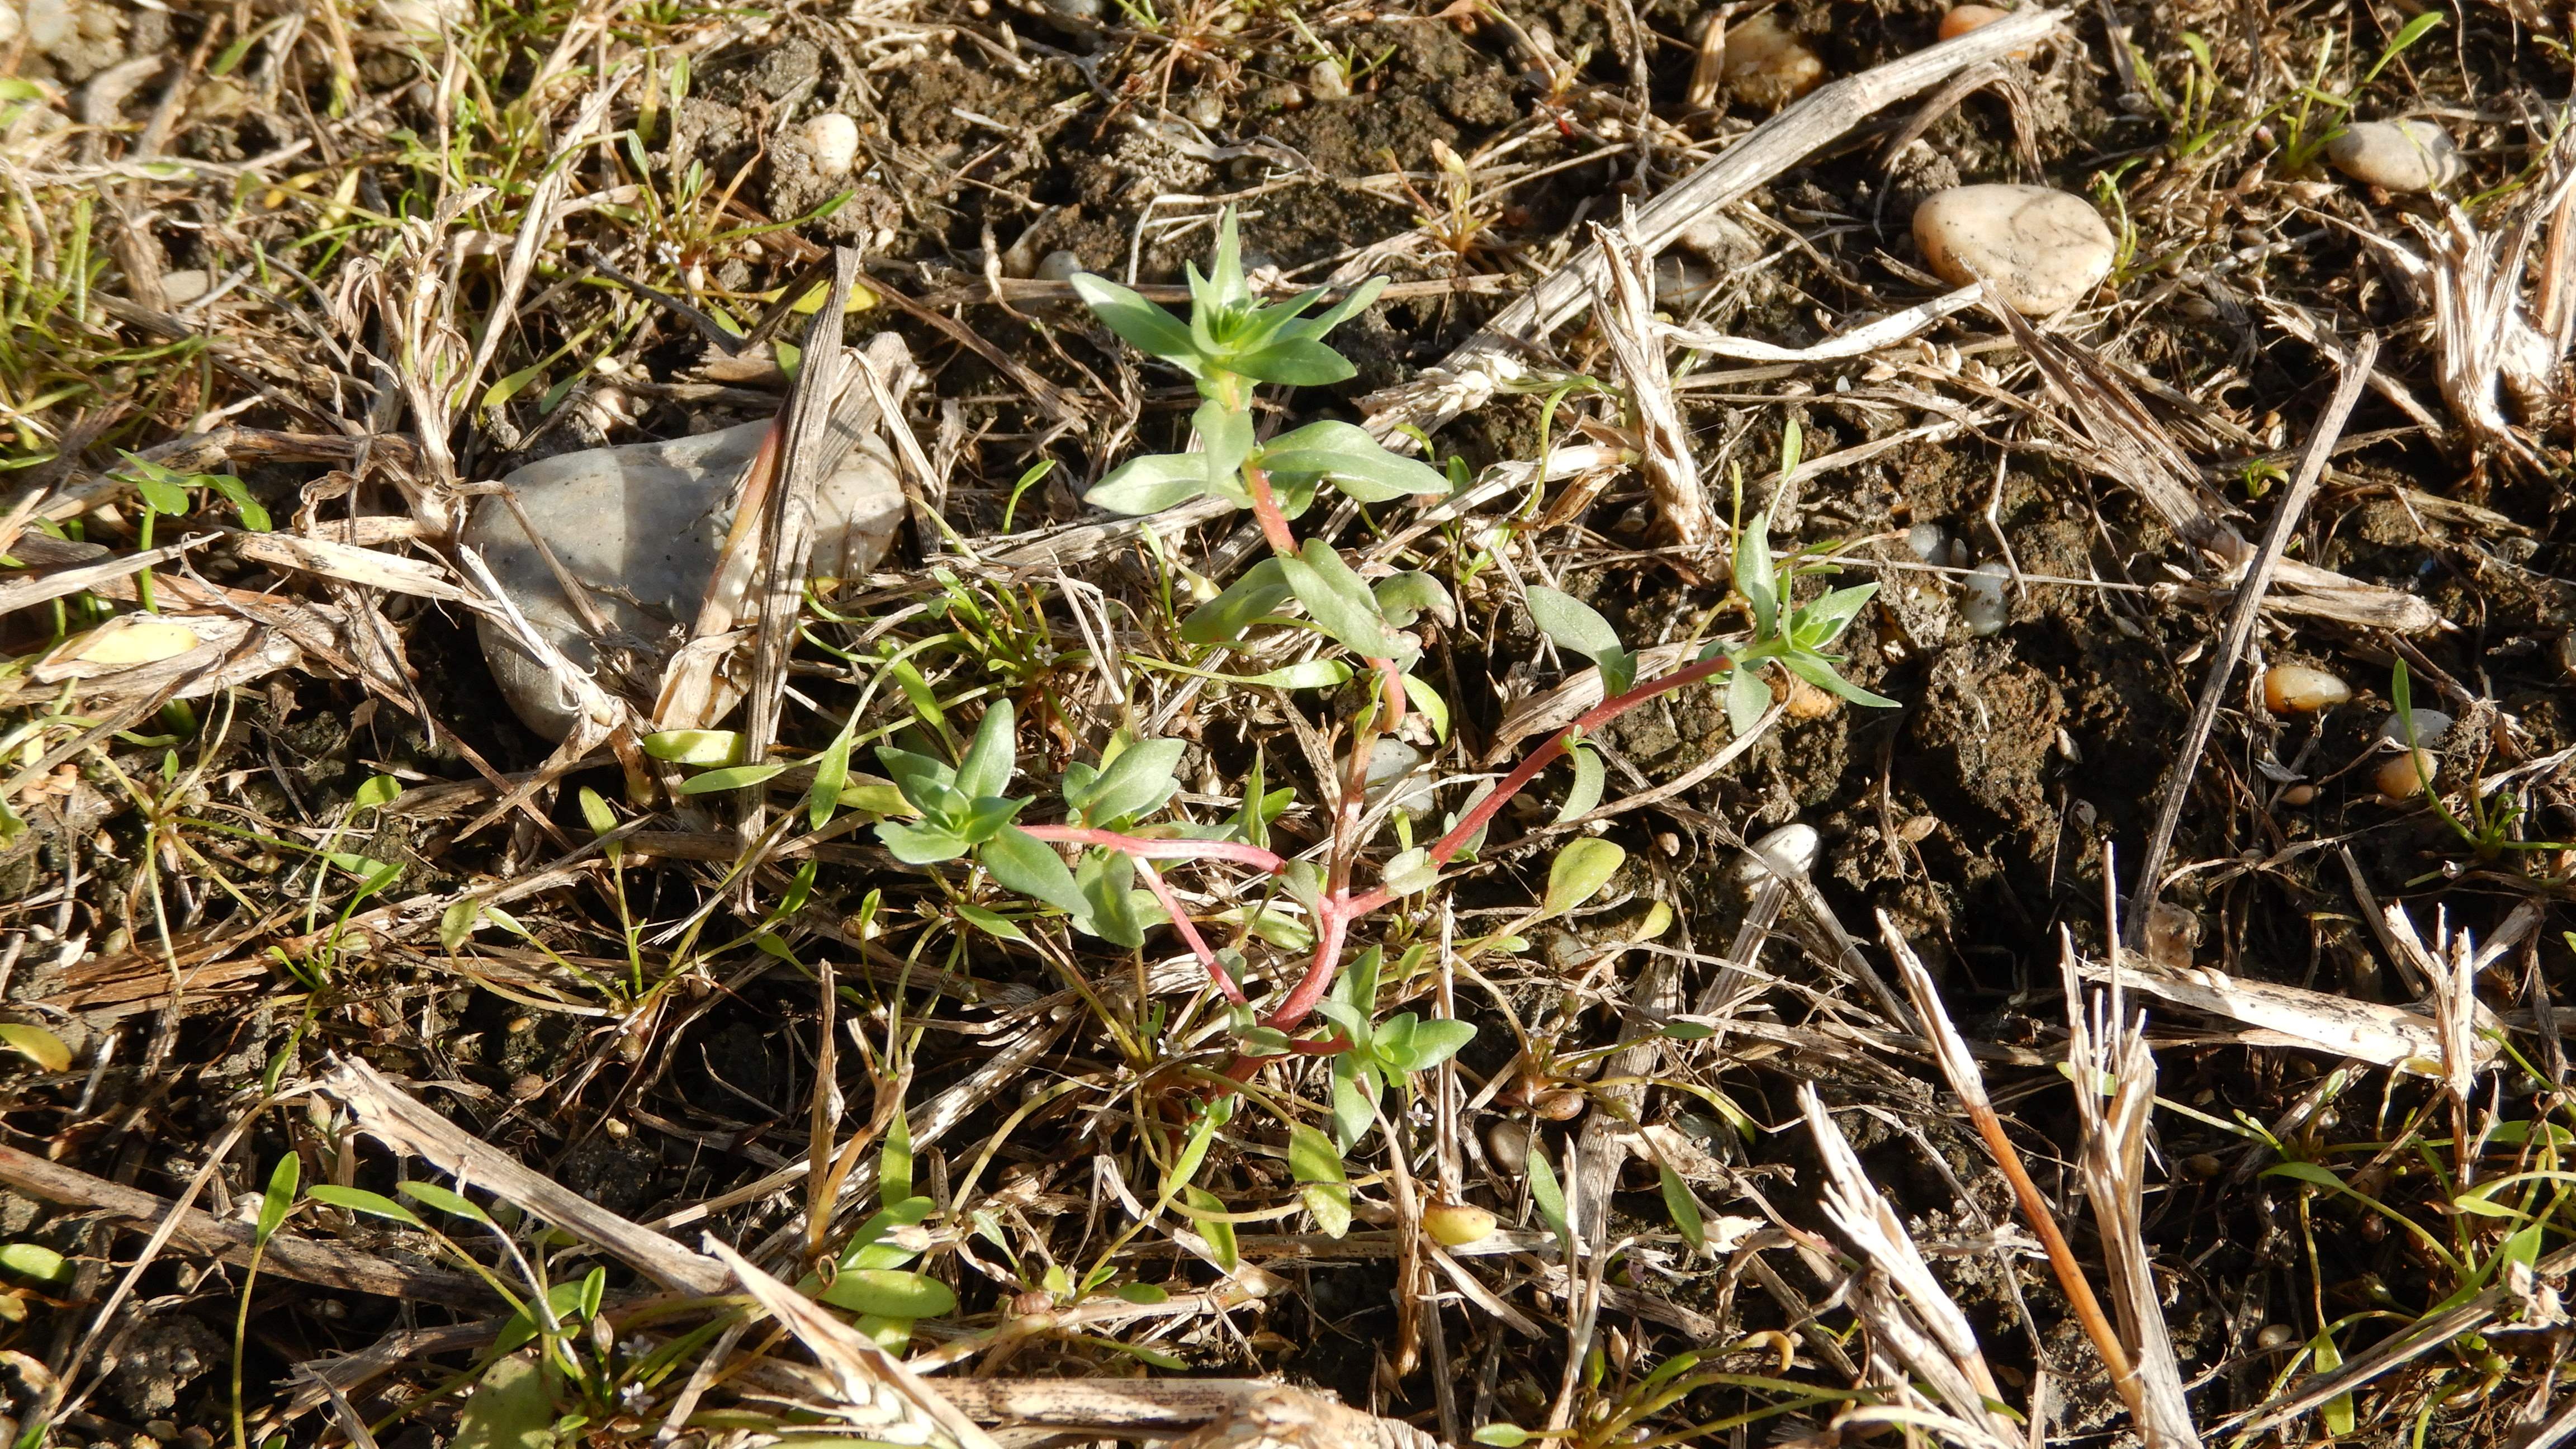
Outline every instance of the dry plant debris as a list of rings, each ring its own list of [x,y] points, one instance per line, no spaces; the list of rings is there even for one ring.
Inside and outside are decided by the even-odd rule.
[[[13,1444],[1252,1446],[2561,1443],[2576,1216],[2565,1006],[2576,956],[2576,524],[2576,82],[2564,19],[2535,4],[2088,7],[984,0],[788,4],[0,2],[0,1300],[0,1439]],[[675,523],[531,505],[511,483],[707,437],[725,449]],[[872,479],[877,534],[840,544],[843,471]],[[2043,208],[2045,227],[1961,216],[1981,196]]]

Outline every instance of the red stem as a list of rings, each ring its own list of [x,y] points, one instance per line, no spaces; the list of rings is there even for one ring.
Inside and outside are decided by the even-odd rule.
[[[1243,993],[1216,955],[1199,934],[1179,901],[1146,857],[1130,857],[1172,922],[1201,962],[1220,991],[1234,1004],[1239,1006],[1247,1004]]]
[[[1266,541],[1276,555],[1283,557],[1295,557],[1298,553],[1298,547],[1271,489],[1265,470],[1257,465],[1247,463],[1242,470],[1253,507]]]

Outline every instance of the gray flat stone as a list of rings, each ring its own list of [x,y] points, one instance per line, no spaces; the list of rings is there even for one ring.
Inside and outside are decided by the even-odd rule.
[[[2326,143],[2327,160],[2352,179],[2392,192],[2423,192],[2435,190],[2459,178],[2464,162],[2447,132],[2431,120],[2412,119],[2394,122],[2362,122],[2351,125]]]
[[[588,588],[590,603],[607,624],[656,656],[677,642],[695,619],[732,520],[727,493],[758,449],[768,423],[753,423],[687,438],[570,453],[530,464],[504,478],[567,572]],[[863,437],[817,492],[813,575],[844,578],[867,571],[884,555],[906,512],[896,465],[880,440]],[[481,553],[511,601],[575,666],[596,671],[600,655],[545,561],[500,496],[478,502],[463,538]],[[478,621],[478,632],[497,685],[516,714],[537,734],[559,741],[573,724],[572,699],[564,684],[489,621]]]

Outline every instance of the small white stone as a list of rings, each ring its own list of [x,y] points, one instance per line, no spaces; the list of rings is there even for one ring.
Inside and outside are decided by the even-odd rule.
[[[2334,166],[2353,179],[2392,192],[2428,192],[2447,185],[2461,176],[2463,162],[2449,134],[2433,121],[2412,119],[2394,122],[2365,122],[2353,124],[2326,142],[2326,156]]]
[[[1224,108],[1221,98],[1212,91],[1201,91],[1186,99],[1181,112],[1186,119],[1203,130],[1213,130],[1224,122]]]
[[[857,124],[848,115],[828,111],[809,118],[802,126],[802,139],[813,156],[816,173],[829,179],[848,175],[854,167],[860,140]]]
[[[2415,708],[2410,711],[2415,744],[2420,747],[2434,747],[2440,744],[2454,724],[2453,718],[2444,712],[2426,708]],[[2377,731],[2377,739],[2393,746],[2402,747],[2406,744],[2408,721],[2393,713]]]
[[[695,619],[732,522],[726,496],[761,444],[769,423],[757,422],[677,440],[580,451],[532,463],[506,476],[533,524],[606,623],[648,644],[663,643]],[[907,510],[893,458],[874,437],[861,440],[816,491],[812,574],[844,578],[870,569],[888,548]],[[482,553],[504,591],[533,625],[578,668],[596,668],[598,653],[548,567],[501,497],[491,496],[477,504],[463,539]],[[569,695],[547,670],[489,622],[479,622],[484,651],[502,695],[531,730],[552,740],[564,737],[573,720]]]
[[[1962,581],[1961,613],[1973,634],[1983,637],[1999,633],[2010,620],[2010,606],[2005,592],[2012,575],[2009,566],[2001,560],[1990,560],[1970,572]]]
[[[2096,209],[2082,197],[2044,187],[1988,183],[1944,190],[1926,199],[1915,211],[1911,230],[1930,270],[1957,287],[1983,279],[1996,299],[2026,315],[2047,315],[2086,299],[2108,274],[2117,251],[2114,237]]]
[[[1037,264],[1034,275],[1038,281],[1069,282],[1073,276],[1085,270],[1081,259],[1077,253],[1067,249],[1060,249],[1049,253]]]
[[[1803,876],[1811,870],[1819,854],[1820,838],[1815,829],[1803,823],[1792,823],[1767,833],[1751,844],[1747,852],[1787,874]],[[1738,879],[1757,884],[1768,876],[1759,862],[1749,859],[1738,863]]]
[[[203,296],[211,289],[212,281],[208,272],[196,269],[182,269],[163,273],[159,282],[165,302],[172,308],[183,306]]]
[[[1342,65],[1336,60],[1326,59],[1314,63],[1307,72],[1306,89],[1315,100],[1324,101],[1347,99],[1351,93],[1348,77]]]
[[[1947,553],[1947,537],[1941,526],[1935,523],[1925,522],[1913,525],[1907,532],[1907,546],[1921,560],[1932,563],[1939,563]]]

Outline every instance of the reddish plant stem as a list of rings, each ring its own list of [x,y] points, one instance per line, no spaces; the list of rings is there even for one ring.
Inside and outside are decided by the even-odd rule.
[[[1130,856],[1138,870],[1176,928],[1209,973],[1211,979],[1228,1000],[1239,1007],[1247,1004],[1243,993],[1211,948],[1206,944],[1180,902],[1147,857]]]
[[[1722,657],[1703,662],[1650,681],[1594,707],[1528,757],[1429,850],[1432,863],[1445,866],[1501,808],[1545,768],[1568,749],[1574,738],[1661,694],[1698,681],[1730,668],[1732,661]],[[1385,894],[1382,890],[1365,899],[1376,905]]]
[[[1266,471],[1257,465],[1248,463],[1241,470],[1266,542],[1277,556],[1296,557],[1299,549],[1270,486]]]

